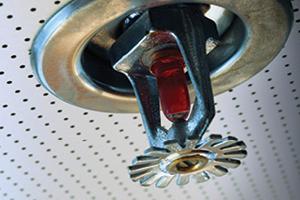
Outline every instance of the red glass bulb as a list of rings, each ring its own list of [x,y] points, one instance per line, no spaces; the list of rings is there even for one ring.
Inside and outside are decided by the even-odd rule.
[[[156,53],[153,63],[151,67],[151,71],[156,77],[158,86],[159,94],[162,110],[165,115],[170,121],[174,122],[180,119],[185,119],[188,117],[190,110],[190,101],[187,81],[185,75],[184,70],[185,66],[183,58],[180,53],[178,49],[170,49],[166,50],[162,50]]]

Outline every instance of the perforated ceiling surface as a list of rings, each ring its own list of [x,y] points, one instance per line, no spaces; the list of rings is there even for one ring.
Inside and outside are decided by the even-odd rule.
[[[299,199],[300,171],[299,155],[300,149],[300,133],[300,86],[299,50],[300,44],[300,1],[293,1],[295,22],[291,35],[285,47],[273,62],[263,71],[247,82],[215,98],[217,114],[207,134],[213,133],[236,136],[248,144],[248,156],[240,167],[222,178],[215,178],[204,184],[191,183],[183,187],[172,185],[166,189],[144,188],[129,180],[127,168],[133,157],[142,153],[147,146],[147,141],[139,114],[114,114],[89,111],[62,102],[43,89],[32,73],[29,54],[32,39],[44,22],[67,1],[39,0],[0,0],[0,142],[0,200],[22,200],[75,199],[79,200],[96,199],[139,200],[143,199],[156,200],[166,199],[173,200],[185,199],[228,200],[248,200],[252,199],[263,200],[295,200]]]

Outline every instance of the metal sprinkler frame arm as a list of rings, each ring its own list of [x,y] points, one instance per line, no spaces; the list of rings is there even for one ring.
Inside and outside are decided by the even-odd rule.
[[[194,138],[201,139],[207,128],[215,115],[215,111],[209,69],[206,60],[206,42],[208,38],[218,39],[218,35],[215,23],[206,18],[198,9],[193,6],[170,6],[151,9],[143,14],[137,21],[132,24],[113,46],[111,50],[112,61],[114,64],[114,69],[127,75],[133,87],[151,147],[163,148],[166,141],[176,140],[183,146],[188,138]],[[150,72],[145,66],[142,66],[140,59],[146,52],[156,47],[157,43],[153,35],[161,32],[167,33],[179,48],[185,62],[190,79],[194,89],[196,98],[189,119],[175,122],[169,130],[165,130],[161,125],[159,103],[158,91],[155,77]]]

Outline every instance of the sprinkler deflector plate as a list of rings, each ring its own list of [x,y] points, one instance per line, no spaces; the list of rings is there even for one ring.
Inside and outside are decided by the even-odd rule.
[[[201,3],[219,6],[235,14],[235,18],[221,37],[221,43],[220,52],[226,52],[233,48],[237,49],[225,60],[217,53],[208,56],[212,62],[211,77],[214,94],[220,94],[238,85],[252,77],[270,63],[283,47],[290,31],[293,18],[291,5],[289,1],[277,0],[242,0],[238,1],[230,0],[183,0],[153,1],[141,0],[137,1],[111,0],[74,0],[69,3],[50,18],[42,28],[35,39],[32,49],[32,62],[34,70],[41,83],[53,94],[63,100],[74,105],[89,109],[105,112],[112,112],[123,113],[138,112],[135,96],[120,94],[102,88],[95,84],[82,68],[81,61],[81,54],[85,47],[100,30],[108,30],[101,33],[108,33],[111,27],[133,12],[159,6],[177,3]],[[223,26],[225,22],[220,21],[219,27]],[[104,40],[108,38],[103,35]]]

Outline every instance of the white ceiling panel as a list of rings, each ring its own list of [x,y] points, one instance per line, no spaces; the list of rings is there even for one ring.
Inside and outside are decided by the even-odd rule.
[[[141,154],[148,144],[139,114],[117,114],[103,113],[86,110],[65,103],[48,93],[38,82],[31,69],[29,52],[32,40],[43,23],[67,1],[41,0],[0,0],[0,151],[0,200],[53,200],[72,199],[81,200],[94,199],[117,200],[159,200],[163,199],[174,200],[194,200],[198,199],[213,200],[284,200],[299,200],[300,170],[300,144],[300,98],[300,72],[299,61],[300,39],[300,1],[293,1],[295,20],[294,26],[286,46],[270,65],[250,80],[232,90],[215,97],[217,114],[207,134],[213,133],[236,136],[248,145],[248,156],[240,167],[224,177],[214,178],[208,182],[201,184],[190,183],[182,188],[173,184],[166,189],[144,188],[130,180],[128,176],[127,167],[135,156]]]

